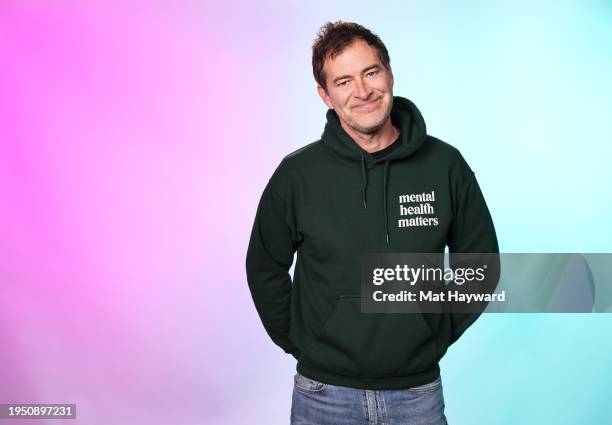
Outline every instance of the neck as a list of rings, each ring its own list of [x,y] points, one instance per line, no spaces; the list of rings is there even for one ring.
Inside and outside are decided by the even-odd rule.
[[[372,153],[384,149],[395,141],[400,133],[400,129],[396,128],[392,123],[390,117],[388,117],[384,125],[377,131],[373,133],[367,134],[359,132],[341,122],[341,126],[354,141],[363,149],[369,153]]]

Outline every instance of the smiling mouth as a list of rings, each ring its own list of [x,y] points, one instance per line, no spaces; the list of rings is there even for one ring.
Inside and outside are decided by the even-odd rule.
[[[355,106],[354,108],[357,109],[365,109],[365,110],[373,108],[375,105],[381,98],[379,98],[377,99],[372,101],[364,104]]]

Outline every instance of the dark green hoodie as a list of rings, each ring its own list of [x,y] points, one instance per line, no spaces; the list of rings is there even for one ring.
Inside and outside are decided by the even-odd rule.
[[[246,258],[247,279],[256,308],[266,330],[274,342],[298,360],[297,369],[303,375],[329,384],[370,389],[401,389],[432,382],[439,374],[439,361],[449,347],[476,319],[478,314],[406,314],[360,313],[361,254],[395,252],[442,253],[447,245],[450,252],[498,253],[498,245],[491,217],[474,174],[457,149],[427,134],[424,120],[415,105],[407,99],[395,95],[391,115],[392,124],[401,130],[401,146],[379,160],[358,146],[342,128],[335,110],[327,110],[327,122],[321,139],[286,156],[272,175],[262,195],[256,214]],[[435,199],[431,204],[435,210],[424,216],[427,220],[406,219],[411,215],[401,214],[400,196],[433,192]],[[297,258],[293,279],[288,272],[297,249]]]

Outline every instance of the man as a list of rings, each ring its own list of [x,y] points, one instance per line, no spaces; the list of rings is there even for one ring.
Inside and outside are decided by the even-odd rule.
[[[271,340],[298,360],[291,413],[291,424],[446,424],[438,361],[473,321],[479,314],[365,314],[360,311],[360,256],[372,252],[442,253],[447,245],[450,252],[499,252],[491,217],[473,172],[457,149],[427,134],[424,120],[413,102],[393,94],[393,76],[387,49],[377,36],[358,24],[340,22],[324,24],[313,46],[313,71],[320,97],[329,109],[322,138],[286,156],[272,175],[262,195],[255,218],[246,259],[247,278],[256,309]],[[412,194],[431,194],[431,209],[418,216],[406,215],[408,208],[397,201],[413,199]],[[297,259],[293,281],[288,273],[297,249]]]

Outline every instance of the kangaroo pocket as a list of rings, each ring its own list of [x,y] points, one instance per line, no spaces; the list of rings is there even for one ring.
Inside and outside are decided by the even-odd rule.
[[[350,376],[373,377],[402,376],[415,374],[431,370],[440,358],[441,350],[429,326],[420,313],[361,313],[361,300],[359,296],[345,295],[339,297],[333,310],[316,337],[314,343],[312,360],[321,368],[330,372]]]

